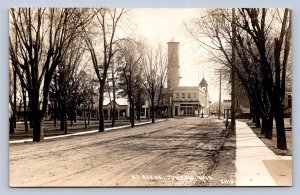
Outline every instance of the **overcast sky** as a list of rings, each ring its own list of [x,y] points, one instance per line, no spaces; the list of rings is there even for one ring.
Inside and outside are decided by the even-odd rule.
[[[188,22],[193,18],[198,18],[202,9],[177,9],[179,8],[171,9],[161,8],[149,9],[142,8],[138,9],[133,9],[131,13],[131,19],[135,24],[137,29],[135,29],[136,33],[144,37],[149,43],[156,44],[161,43],[167,50],[167,42],[173,39],[176,41],[180,42],[180,51],[179,55],[180,61],[180,76],[182,77],[179,86],[197,86],[202,79],[204,72],[204,77],[207,81],[209,86],[208,87],[210,95],[212,101],[218,101],[219,89],[219,84],[217,76],[214,73],[214,69],[219,68],[219,65],[212,63],[209,59],[209,53],[195,42],[188,33],[184,26],[184,22]],[[228,90],[225,89],[226,84],[221,92],[225,95],[221,98],[228,98]]]

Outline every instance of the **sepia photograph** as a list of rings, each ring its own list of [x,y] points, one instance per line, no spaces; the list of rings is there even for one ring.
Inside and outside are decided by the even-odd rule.
[[[9,119],[8,183],[10,187],[195,187],[218,186],[293,186],[292,161],[293,145],[292,118],[292,9],[286,8],[99,8],[13,7],[8,10],[9,74]]]

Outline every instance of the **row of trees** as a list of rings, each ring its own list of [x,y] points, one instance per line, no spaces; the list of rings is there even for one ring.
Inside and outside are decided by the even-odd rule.
[[[286,72],[290,72],[291,62],[291,9],[272,9],[242,8],[240,9],[219,9],[207,10],[204,16],[195,20],[186,26],[192,36],[205,48],[211,52],[214,60],[230,68],[236,74],[246,93],[250,102],[253,119],[258,127],[261,127],[261,132],[267,139],[272,139],[273,118],[276,122],[277,144],[278,149],[287,149],[286,138],[284,124],[284,106],[285,92],[288,80],[291,75]],[[207,40],[202,39],[203,35],[209,39]]]
[[[24,110],[26,107],[26,98],[29,99],[29,111],[25,110],[24,113],[30,113],[30,125],[33,129],[33,141],[39,141],[43,139],[43,121],[48,109],[49,99],[53,108],[54,126],[59,115],[61,130],[67,132],[67,118],[71,119],[71,125],[76,119],[76,112],[80,105],[89,110],[93,108],[95,97],[98,97],[99,127],[99,132],[104,131],[104,122],[103,103],[106,91],[114,103],[118,96],[128,97],[130,105],[131,126],[134,127],[135,113],[134,108],[140,108],[145,100],[149,100],[152,112],[152,122],[155,122],[155,107],[160,98],[166,75],[166,55],[162,53],[161,48],[153,49],[148,45],[134,38],[129,38],[123,33],[126,25],[128,10],[124,9],[108,9],[104,8],[94,9],[77,9],[68,8],[64,9],[54,8],[22,8],[16,9],[12,8],[10,12],[10,23],[9,48],[11,69],[14,76],[19,82],[24,95]],[[18,96],[15,92],[11,97],[11,105],[15,108],[16,102],[12,100]],[[112,106],[113,113],[115,113],[115,102]],[[12,117],[11,124],[15,123],[15,117]],[[113,115],[112,126],[116,123]],[[16,109],[13,110],[13,116],[16,116]],[[24,121],[27,130],[28,126],[27,121]],[[13,91],[17,90],[15,86]]]

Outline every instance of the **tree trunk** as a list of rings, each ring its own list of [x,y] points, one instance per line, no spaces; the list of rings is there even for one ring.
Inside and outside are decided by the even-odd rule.
[[[83,114],[84,124],[85,128],[87,128],[86,115],[86,108],[84,104]]]
[[[115,103],[116,105],[115,99],[115,95],[113,91],[113,103],[111,115],[112,115],[111,127],[114,127],[115,125],[115,118],[116,108]]]
[[[271,116],[267,119],[266,120],[266,125],[265,134],[265,138],[269,139],[271,140],[273,136],[273,116]]]
[[[115,112],[113,108],[112,115],[111,127],[114,127],[115,125]]]
[[[130,115],[131,127],[133,128],[135,124],[135,117],[134,106],[134,102],[132,99],[130,102]]]
[[[10,134],[14,133],[13,120],[11,116],[9,119],[9,134]]]
[[[33,128],[33,123],[32,110],[33,110],[32,107],[32,96],[29,92],[28,96],[29,94],[29,105],[28,106],[30,110],[29,111],[28,117],[29,119],[29,128]]]
[[[61,131],[65,131],[65,105],[66,104],[62,103],[60,105],[60,129]]]
[[[155,121],[155,112],[154,99],[154,95],[151,99],[151,105],[152,119],[152,123],[156,122]]]
[[[235,72],[233,68],[231,68],[231,132],[230,130],[231,135],[235,135],[236,133],[236,118],[235,113],[236,115],[235,106],[236,108],[235,101],[236,92],[235,94],[236,89],[235,76]],[[236,59],[235,51],[236,45],[236,35],[235,16],[235,8],[232,8],[232,21],[233,19],[232,26],[232,63],[231,61],[233,67],[235,67]]]
[[[94,105],[93,98],[91,98],[91,102],[90,113],[89,126],[91,123],[91,122],[93,114]]]
[[[251,119],[253,124],[254,123],[256,122],[256,114],[253,107],[251,105],[250,108],[250,121]]]
[[[13,104],[12,106],[11,104],[12,108],[13,113],[11,117],[10,115],[10,119],[9,121],[10,123],[9,134],[11,134],[15,133],[16,121],[16,107],[15,109],[16,105],[16,71],[14,68],[13,77],[13,93],[14,95]]]
[[[88,110],[88,126],[90,126],[91,114],[91,109],[89,105]]]
[[[17,100],[15,99],[17,99],[16,94],[16,89],[17,91],[16,86],[16,81],[17,83],[16,78],[17,80],[16,70],[14,70],[13,75],[13,83],[14,87],[13,88],[14,100],[12,101],[14,101],[13,105],[14,103],[13,108],[13,127],[16,128],[16,112],[17,112],[16,108],[16,104]],[[11,133],[14,133],[14,129],[13,132]]]
[[[276,127],[277,139],[277,148],[282,150],[286,150],[287,148],[286,136],[285,132],[284,123],[284,118],[283,103],[279,102],[274,108],[275,114]]]
[[[34,142],[38,142],[42,140],[43,140],[43,135],[42,122],[43,122],[40,110],[39,109],[39,91],[38,89],[34,89],[32,95],[32,110],[33,128],[33,140]]]
[[[77,108],[75,106],[74,113],[74,123],[78,122],[77,121]]]
[[[20,100],[18,108],[18,112],[17,110],[16,114],[17,112],[16,117],[17,118],[16,122],[20,122],[21,106],[22,107],[23,102],[22,101],[24,100]]]
[[[70,113],[70,127],[74,126],[73,125],[73,121],[74,119],[73,115],[74,117],[73,112],[72,110]]]
[[[26,92],[24,88],[25,87],[22,87],[22,91],[24,104],[24,120],[25,132],[28,132],[28,128],[27,113],[27,107],[26,96]]]
[[[263,118],[262,118],[261,132],[262,136],[263,134],[264,136],[266,131],[267,125],[266,126],[267,122],[266,123],[267,119]]]
[[[259,111],[255,111],[255,113],[253,114],[255,117],[255,124],[257,128],[260,128],[261,127],[260,116]]]
[[[103,132],[104,130],[104,118],[103,107],[104,91],[104,87],[100,86],[99,95],[99,132]]]
[[[112,66],[112,79],[113,89],[112,87],[113,95],[113,104],[112,111],[113,115],[112,116],[112,120],[111,127],[114,127],[115,125],[116,115],[115,117],[116,109],[116,95],[115,76],[114,66]]]
[[[74,116],[73,108],[71,104],[70,109],[68,113],[69,114],[70,126],[71,128],[73,126]]]
[[[58,102],[54,101],[54,112],[53,110],[54,114],[54,127],[57,127],[57,103]]]
[[[67,124],[67,112],[66,111],[64,112],[65,116],[64,119],[65,117],[64,124],[64,134],[67,134],[68,133]],[[65,107],[66,107],[66,106],[65,105]]]
[[[141,100],[138,100],[137,109],[137,119],[140,123],[141,121],[141,104],[140,106],[141,102],[140,104]]]

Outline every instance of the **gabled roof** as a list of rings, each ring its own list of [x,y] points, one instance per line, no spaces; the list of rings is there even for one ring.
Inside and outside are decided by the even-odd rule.
[[[206,87],[206,89],[208,85],[204,77],[199,84],[200,87]]]
[[[128,105],[127,100],[126,98],[120,98],[116,99],[116,101],[117,105],[121,105],[119,106],[124,105]],[[110,102],[109,98],[104,98],[103,105],[109,105],[110,103]]]

